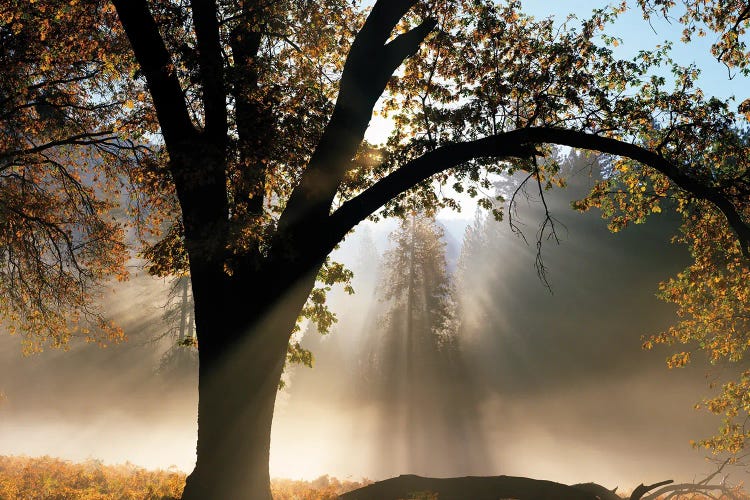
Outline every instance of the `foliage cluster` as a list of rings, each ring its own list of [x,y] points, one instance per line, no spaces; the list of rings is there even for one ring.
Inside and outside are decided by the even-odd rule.
[[[644,339],[644,348],[649,349],[658,344],[681,344],[687,346],[667,359],[669,368],[686,366],[698,351],[704,353],[711,364],[726,368],[735,375],[714,384],[720,386],[719,392],[698,405],[724,418],[718,434],[693,444],[717,453],[726,452],[737,455],[747,448],[750,432],[745,425],[750,411],[750,372],[745,368],[750,326],[750,271],[748,250],[737,243],[737,233],[728,227],[726,217],[704,200],[699,200],[684,191],[684,185],[677,189],[653,170],[622,159],[614,163],[612,178],[597,187],[587,201],[603,208],[613,230],[618,230],[631,222],[642,222],[651,213],[661,211],[660,200],[674,207],[684,220],[679,234],[673,239],[689,248],[694,262],[676,276],[660,284],[659,298],[676,305],[679,321],[667,330]],[[695,84],[698,68],[675,68],[673,70],[678,87],[671,95],[662,91],[663,81],[654,78],[637,99],[653,100],[654,108],[666,110],[653,116],[656,126],[639,132],[650,149],[663,152],[691,166],[690,179],[723,190],[736,208],[739,218],[747,220],[750,209],[750,167],[748,121],[750,117],[750,99],[743,100],[734,114],[727,103],[712,99],[704,100],[702,91]],[[738,72],[747,75],[750,58],[745,39],[750,20],[750,6],[742,2],[707,2],[687,0],[677,10],[672,0],[637,0],[646,17],[662,15],[668,18],[676,13],[683,28],[683,41],[713,33],[717,36],[711,52],[731,73]]]
[[[0,320],[9,331],[23,333],[26,351],[38,350],[45,344],[63,348],[72,334],[79,333],[89,340],[121,340],[124,334],[101,314],[94,303],[105,279],[127,279],[125,264],[129,256],[125,241],[128,228],[149,229],[145,219],[158,226],[157,211],[150,210],[163,195],[156,190],[144,190],[147,174],[156,158],[146,145],[146,136],[157,131],[152,110],[138,102],[146,95],[121,75],[134,71],[112,4],[102,1],[85,2],[53,0],[33,2],[11,0],[0,6],[0,58],[4,71],[0,79],[0,278]]]

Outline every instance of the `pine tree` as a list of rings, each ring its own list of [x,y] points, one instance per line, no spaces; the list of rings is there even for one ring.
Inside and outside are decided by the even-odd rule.
[[[457,321],[452,279],[447,270],[443,232],[432,216],[415,213],[403,221],[398,229],[391,234],[392,247],[384,256],[378,293],[381,316],[375,330],[379,341],[371,355],[377,397],[382,406],[382,433],[380,459],[400,470],[433,474],[454,474],[470,471],[473,466],[470,456],[485,457],[478,440],[471,439],[470,427],[475,423],[466,418],[476,407],[463,397],[458,387],[464,387],[467,375],[456,339]]]

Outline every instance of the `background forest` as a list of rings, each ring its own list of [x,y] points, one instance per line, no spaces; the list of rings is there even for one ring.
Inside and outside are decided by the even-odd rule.
[[[541,251],[548,271],[546,282],[536,275],[537,248],[486,212],[439,219],[421,212],[398,222],[363,225],[347,238],[334,255],[354,271],[354,296],[335,288],[328,299],[339,319],[324,336],[310,323],[296,337],[313,368],[292,364],[286,370],[274,432],[271,467],[273,476],[314,478],[323,475],[379,479],[409,471],[426,475],[521,474],[568,482],[592,480],[612,485],[672,478],[688,481],[714,469],[688,442],[714,433],[718,420],[692,407],[724,373],[701,362],[677,372],[664,369],[668,349],[644,353],[640,336],[657,333],[675,321],[674,308],[656,298],[657,285],[687,261],[685,250],[666,239],[677,220],[667,215],[613,235],[597,212],[580,215],[570,208],[602,174],[600,159],[561,151],[563,166],[573,175],[567,188],[547,196],[560,228],[560,242],[546,241]],[[124,305],[117,316],[131,336],[129,343],[106,348],[74,346],[70,352],[51,351],[20,359],[8,339],[1,370],[8,398],[0,408],[4,418],[0,431],[6,452],[33,455],[51,454],[78,460],[96,457],[110,463],[132,462],[154,468],[175,465],[189,471],[194,421],[196,362],[190,340],[190,294],[181,280],[154,281],[143,276],[135,291],[119,289],[111,304],[141,303],[135,315]],[[532,237],[544,215],[537,194],[520,192],[515,224]],[[494,189],[510,196],[520,182],[499,182]],[[734,467],[730,477],[739,482],[745,469]]]

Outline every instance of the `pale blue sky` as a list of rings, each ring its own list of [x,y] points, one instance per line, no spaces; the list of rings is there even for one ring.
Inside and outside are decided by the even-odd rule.
[[[637,7],[635,0],[628,0],[629,10],[620,16],[613,25],[606,27],[605,31],[608,35],[620,38],[623,43],[614,49],[616,57],[629,60],[641,50],[650,50],[667,40],[673,41],[672,58],[680,65],[696,64],[702,71],[697,85],[703,90],[706,96],[715,96],[721,99],[736,97],[735,104],[730,107],[736,109],[737,104],[749,96],[750,79],[737,74],[729,80],[727,68],[712,57],[710,51],[711,44],[716,40],[716,34],[710,33],[704,38],[697,38],[689,44],[684,44],[680,40],[683,27],[675,20],[670,22],[659,16],[653,16],[650,23],[643,19],[642,11]],[[553,16],[561,22],[570,14],[574,14],[580,18],[588,17],[593,9],[600,8],[615,2],[606,0],[522,0],[523,11],[538,18]],[[366,136],[369,141],[377,143],[385,140],[391,129],[391,121],[375,115],[372,120]],[[445,219],[473,217],[475,201],[460,195],[464,208],[461,213],[444,210],[439,215]],[[670,79],[669,68],[665,68],[658,73]],[[364,4],[373,4],[374,0],[365,0]],[[679,15],[679,11],[675,10],[674,15]]]
[[[712,95],[724,99],[734,96],[738,98],[740,102],[746,98],[750,84],[750,79],[737,74],[731,81],[728,77],[727,68],[711,56],[710,48],[717,36],[711,32],[704,38],[696,38],[689,44],[680,43],[682,27],[677,21],[668,22],[663,17],[655,16],[651,18],[651,25],[643,19],[642,11],[630,0],[628,11],[620,16],[614,25],[605,29],[608,35],[620,37],[624,43],[614,50],[620,58],[631,58],[640,50],[651,49],[667,40],[674,41],[672,56],[677,63],[684,65],[695,63],[701,70],[700,86],[707,95]],[[545,17],[553,15],[562,21],[568,14],[573,13],[580,17],[587,17],[593,9],[603,7],[607,2],[600,0],[553,1],[544,0],[522,0],[524,11],[536,17]],[[674,16],[678,15],[679,10],[675,9]]]
[[[684,65],[695,63],[702,71],[699,85],[707,95],[713,95],[723,99],[735,96],[741,101],[747,98],[747,90],[750,86],[750,79],[739,75],[730,80],[726,67],[716,61],[710,54],[710,47],[717,37],[710,32],[705,38],[696,39],[689,44],[684,44],[680,41],[682,26],[676,21],[668,22],[661,17],[655,16],[651,18],[651,25],[643,19],[642,12],[636,4],[635,0],[628,0],[629,10],[621,16],[613,26],[607,28],[607,35],[620,37],[624,41],[615,51],[620,58],[631,58],[640,50],[651,49],[667,40],[674,40],[673,57],[677,63]],[[522,0],[523,10],[536,17],[546,17],[551,15],[562,21],[570,14],[575,14],[579,17],[587,17],[594,8],[601,8],[609,4],[620,3],[613,0]],[[363,5],[371,5],[375,0],[364,0]],[[675,9],[673,16],[679,15],[679,10]]]
[[[620,16],[614,24],[606,28],[607,34],[622,39],[623,43],[614,49],[618,58],[630,59],[641,50],[650,50],[667,40],[673,41],[672,58],[680,65],[696,64],[702,71],[698,84],[707,96],[715,96],[722,99],[736,98],[735,104],[747,98],[750,87],[750,78],[744,77],[735,71],[732,79],[728,78],[729,74],[727,68],[712,57],[710,51],[711,44],[716,40],[716,35],[712,33],[703,38],[696,38],[689,44],[680,42],[682,27],[677,21],[670,22],[659,16],[653,16],[650,23],[643,19],[642,11],[637,7],[634,0],[629,0],[629,10]],[[570,14],[574,14],[581,18],[587,17],[593,9],[602,7],[610,3],[605,0],[552,1],[546,0],[522,0],[523,10],[536,17],[553,16],[561,22]],[[367,135],[368,139],[378,143],[386,138],[390,129],[390,122],[379,117],[374,117]],[[664,68],[662,75],[670,78],[669,68]],[[365,5],[373,4],[373,0],[364,0]],[[680,11],[674,10],[674,16],[678,15]]]

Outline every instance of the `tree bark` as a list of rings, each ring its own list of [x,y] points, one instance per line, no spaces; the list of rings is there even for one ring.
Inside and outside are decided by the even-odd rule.
[[[295,272],[277,272],[271,274],[278,285],[259,291],[262,276],[249,276],[239,279],[225,278],[231,285],[224,288],[228,293],[215,293],[211,296],[195,297],[196,319],[200,350],[197,459],[195,469],[188,477],[182,500],[226,499],[239,500],[271,500],[269,466],[271,426],[276,395],[284,364],[289,336],[299,313],[314,283],[314,273],[295,279]],[[285,293],[277,295],[272,291],[287,282],[293,283]],[[233,294],[233,290],[257,289],[257,295]],[[200,283],[195,283],[196,288],[202,288]]]

